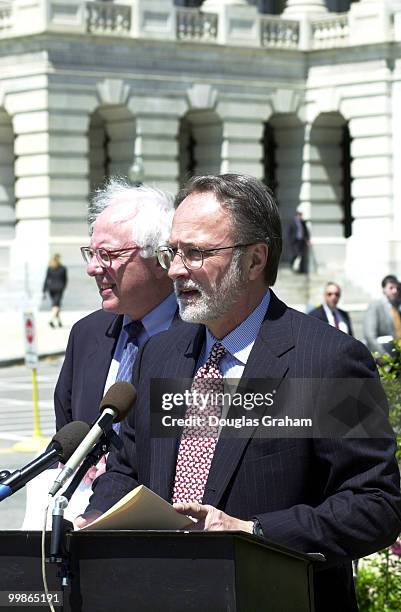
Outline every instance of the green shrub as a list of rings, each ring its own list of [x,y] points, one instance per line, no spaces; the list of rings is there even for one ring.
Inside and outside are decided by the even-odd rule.
[[[390,548],[369,557],[364,558],[359,564],[356,581],[356,591],[360,612],[401,612],[401,556],[393,554]]]
[[[401,612],[401,541],[397,541],[393,546],[374,555],[364,558],[359,562],[356,580],[356,591],[360,612]],[[394,341],[394,350],[392,355],[384,355],[377,360],[379,373],[389,404],[389,418],[397,438],[397,459],[401,461],[401,341]]]

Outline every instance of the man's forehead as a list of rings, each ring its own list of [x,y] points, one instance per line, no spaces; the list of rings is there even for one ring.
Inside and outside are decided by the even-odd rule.
[[[177,208],[175,216],[189,214],[195,212],[201,216],[213,212],[217,213],[220,211],[224,212],[222,207],[213,192],[209,191],[210,192],[193,192],[186,197]]]
[[[194,193],[185,198],[176,210],[173,221],[171,238],[175,240],[179,239],[191,241],[206,236],[218,236],[223,233],[227,234],[231,227],[231,223],[229,213],[223,209],[215,197],[213,193]]]
[[[326,293],[330,293],[334,290],[333,289],[337,292],[340,292],[340,287],[338,285],[334,284],[328,284],[326,288]]]
[[[129,223],[123,214],[124,208],[119,207],[110,206],[100,213],[93,226],[93,231],[91,237],[91,243],[94,241],[105,241],[114,245],[119,245],[121,241],[124,242],[132,233],[132,218]]]
[[[98,218],[106,222],[115,222],[124,223],[132,221],[135,217],[137,213],[137,209],[133,202],[126,197],[121,197],[113,200],[104,210],[100,213]]]

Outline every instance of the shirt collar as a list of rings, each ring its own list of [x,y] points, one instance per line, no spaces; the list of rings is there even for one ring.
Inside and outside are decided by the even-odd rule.
[[[326,315],[330,314],[333,315],[334,311],[338,312],[338,309],[336,307],[332,309],[324,302],[322,304],[323,308],[326,313]]]
[[[239,362],[245,365],[248,359],[254,343],[258,334],[268,308],[270,301],[270,290],[268,289],[259,304],[248,316],[244,321],[222,339],[217,340],[207,327],[206,330],[206,335],[205,354],[207,359],[213,346],[217,342],[219,342],[226,348],[227,352],[234,356]]]
[[[148,337],[150,337],[162,331],[169,329],[177,308],[177,301],[174,292],[172,292],[159,304],[142,318],[141,321]],[[123,326],[132,321],[131,317],[124,315],[123,322]]]

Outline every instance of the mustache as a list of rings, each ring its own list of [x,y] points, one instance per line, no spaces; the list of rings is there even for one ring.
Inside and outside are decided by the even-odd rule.
[[[176,279],[174,282],[174,288],[176,293],[187,290],[196,290],[201,291],[202,289],[200,284],[193,280]]]

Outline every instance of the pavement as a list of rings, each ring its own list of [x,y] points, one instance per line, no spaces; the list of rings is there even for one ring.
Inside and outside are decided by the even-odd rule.
[[[65,311],[61,312],[62,328],[53,328],[49,326],[49,312],[39,311],[33,311],[34,319],[34,343],[36,340],[37,353],[40,358],[63,355],[67,344],[69,334],[73,324],[88,313],[88,311]],[[11,312],[0,312],[0,367],[24,363],[26,348],[26,337],[23,313],[22,311],[15,311]]]
[[[53,393],[72,325],[89,311],[62,311],[61,316],[63,327],[53,328],[49,326],[49,312],[41,311],[34,312],[34,336],[40,361],[37,370],[41,432],[43,436],[43,447],[29,449],[32,429],[32,405],[31,370],[24,366],[26,346],[24,318],[21,310],[12,312],[0,312],[0,462],[0,469],[7,469],[12,472],[26,465],[45,448],[54,431]],[[23,488],[0,504],[0,530],[20,529],[25,515],[27,493],[27,486]],[[17,448],[19,441],[23,443],[22,448]],[[29,448],[24,448],[26,442]]]

